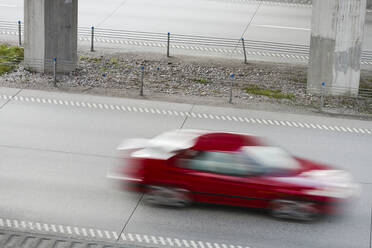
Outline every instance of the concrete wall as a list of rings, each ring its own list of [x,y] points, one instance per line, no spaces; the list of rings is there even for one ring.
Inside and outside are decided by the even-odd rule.
[[[360,74],[360,67],[361,49],[363,38],[364,29],[366,0],[313,0],[312,26],[310,50],[310,54],[308,78],[308,91],[312,93],[319,93],[321,90],[321,83],[325,81],[327,93],[334,95],[350,94],[354,95],[358,93]]]
[[[76,68],[77,56],[77,31],[78,9],[78,0],[24,0],[25,12],[25,62],[33,70],[45,72],[53,72],[53,58],[57,58],[57,72],[70,72]]]
[[[24,31],[25,35],[24,37],[25,41],[24,45],[25,59],[25,63],[29,65],[33,69],[37,71],[44,71],[44,66],[43,59],[45,54],[44,47],[45,47],[44,32],[45,32],[44,19],[39,17],[44,16],[44,0],[24,0],[24,6],[25,10],[27,9],[24,14]],[[33,45],[37,43],[39,45]]]

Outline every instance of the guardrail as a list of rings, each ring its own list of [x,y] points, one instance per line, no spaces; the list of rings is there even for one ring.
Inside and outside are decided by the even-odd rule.
[[[287,60],[291,60],[308,61],[309,57],[309,46],[305,45],[287,44],[283,43],[262,41],[250,40],[245,40],[241,38],[228,38],[188,35],[168,33],[163,33],[123,30],[105,29],[92,27],[88,28],[84,27],[78,27],[78,37],[79,41],[91,42],[91,51],[94,51],[95,43],[107,43],[121,45],[145,46],[163,48],[167,50],[167,56],[170,56],[170,49],[179,49],[235,55],[240,55],[246,62],[248,56],[272,57]],[[11,35],[18,35],[20,45],[23,37],[23,25],[16,22],[0,21],[0,33]],[[361,62],[364,65],[372,65],[372,51],[362,51]]]

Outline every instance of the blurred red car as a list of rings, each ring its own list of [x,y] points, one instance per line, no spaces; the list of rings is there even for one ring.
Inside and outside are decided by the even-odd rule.
[[[161,134],[152,139],[126,139],[118,149],[126,152],[125,159],[125,164],[115,171],[110,172],[109,177],[121,180],[132,189],[145,193],[144,200],[151,203],[175,206],[186,206],[193,202],[202,202],[243,206],[269,209],[273,216],[277,217],[310,220],[322,214],[334,213],[339,210],[339,205],[352,198],[357,191],[358,187],[353,181],[349,173],[331,167],[292,156],[281,148],[266,145],[260,138],[244,134],[206,131],[200,130],[176,130]]]

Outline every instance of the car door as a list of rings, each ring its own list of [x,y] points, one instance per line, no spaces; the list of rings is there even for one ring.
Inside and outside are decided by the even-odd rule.
[[[196,155],[178,162],[177,171],[175,179],[186,184],[192,192],[196,201],[235,205],[258,207],[264,207],[270,199],[270,191],[266,182],[260,171],[259,165],[249,165],[246,159],[238,152],[199,151]]]

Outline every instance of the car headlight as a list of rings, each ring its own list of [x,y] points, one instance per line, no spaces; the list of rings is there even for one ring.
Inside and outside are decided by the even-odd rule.
[[[312,190],[306,190],[305,193],[309,195],[336,198],[344,199],[347,198],[357,195],[359,191],[359,187],[355,184],[354,184],[347,187],[333,187],[320,189]]]

